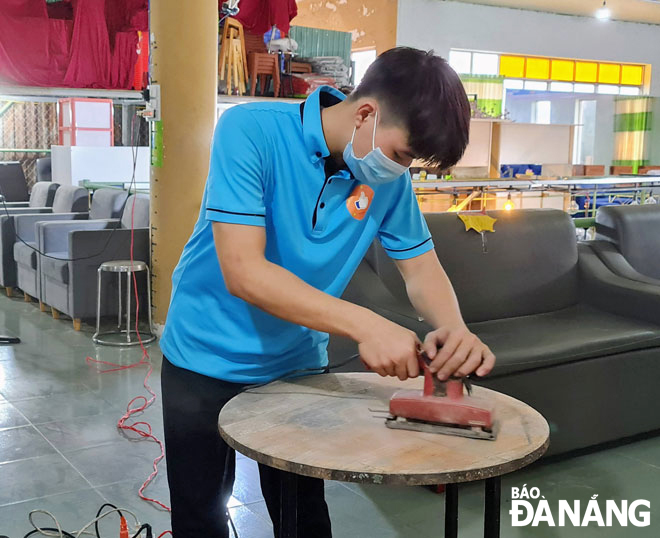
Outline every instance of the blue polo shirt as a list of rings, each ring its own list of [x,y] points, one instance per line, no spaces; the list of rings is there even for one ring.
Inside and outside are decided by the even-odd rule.
[[[322,103],[341,101],[345,96],[331,87],[321,87],[308,97],[304,105],[278,102],[258,102],[233,107],[224,112],[218,121],[212,144],[209,173],[198,220],[172,277],[173,287],[169,311],[161,342],[163,354],[175,365],[208,376],[238,383],[257,383],[271,380],[302,368],[321,368],[327,364],[327,334],[277,318],[229,293],[223,280],[212,234],[212,222],[218,222],[264,227],[266,235],[265,255],[268,260],[292,272],[311,286],[337,297],[341,295],[373,240],[377,237],[390,256],[396,259],[413,258],[433,248],[431,237],[416,200],[408,172],[389,184],[374,186],[360,184],[346,168],[326,174],[326,160],[330,155],[323,133],[321,118]]]

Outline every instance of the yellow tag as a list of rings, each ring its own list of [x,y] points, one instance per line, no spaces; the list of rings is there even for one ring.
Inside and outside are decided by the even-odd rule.
[[[473,228],[476,232],[481,233],[487,231],[494,232],[494,225],[497,219],[491,217],[487,215],[479,213],[478,214],[470,213],[459,213],[458,216],[463,222],[467,231]]]

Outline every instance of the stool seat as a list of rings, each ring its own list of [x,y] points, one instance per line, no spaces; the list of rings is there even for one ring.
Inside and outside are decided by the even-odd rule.
[[[147,266],[146,262],[135,260],[132,262],[129,260],[116,260],[102,263],[99,268],[101,271],[116,272],[121,272],[125,273],[135,271],[143,271],[147,270]]]

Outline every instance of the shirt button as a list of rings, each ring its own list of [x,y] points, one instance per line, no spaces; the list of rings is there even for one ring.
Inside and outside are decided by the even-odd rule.
[[[325,206],[325,203],[321,202],[320,207],[322,210]]]
[[[329,179],[328,182],[328,184],[332,183],[332,179]]]
[[[322,155],[322,153],[320,152],[316,152],[316,156],[320,158]]]

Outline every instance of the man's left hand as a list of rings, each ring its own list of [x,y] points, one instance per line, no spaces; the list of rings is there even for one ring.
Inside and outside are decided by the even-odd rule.
[[[491,351],[479,338],[464,325],[456,327],[442,327],[427,334],[424,341],[423,349],[432,361],[430,367],[431,372],[436,373],[440,380],[446,380],[451,376],[464,377],[474,372],[479,376],[486,376],[492,369],[495,362],[495,356]]]

